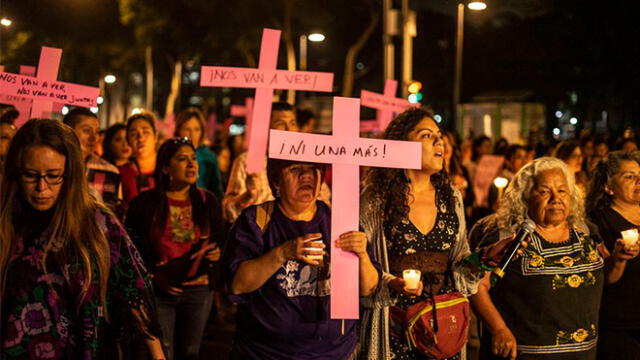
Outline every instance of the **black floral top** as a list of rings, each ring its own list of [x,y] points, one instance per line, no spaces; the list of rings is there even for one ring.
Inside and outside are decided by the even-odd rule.
[[[456,242],[459,223],[456,213],[447,208],[445,202],[440,200],[438,204],[436,219],[434,226],[428,234],[424,234],[407,218],[402,219],[399,223],[386,227],[388,253],[391,273],[396,276],[402,277],[402,270],[409,268],[421,270],[421,276],[424,286],[424,291],[421,296],[409,297],[402,294],[397,294],[397,302],[390,310],[390,328],[391,358],[395,360],[414,359],[428,359],[425,355],[409,348],[404,339],[401,318],[394,314],[402,314],[407,308],[428,298],[431,294],[438,295],[456,291],[451,275],[451,269],[450,258]],[[459,354],[449,359],[460,359]]]
[[[150,323],[155,316],[151,301],[149,280],[141,259],[122,226],[112,214],[99,210],[96,214],[96,220],[106,236],[110,247],[110,269],[107,293],[107,313],[101,304],[96,276],[85,300],[77,307],[79,262],[68,266],[65,275],[55,263],[52,250],[47,257],[47,275],[42,266],[44,245],[48,242],[46,232],[37,232],[17,239],[17,246],[7,270],[7,282],[2,299],[0,359],[26,358],[35,359],[104,359],[117,358],[117,348],[115,344],[126,340],[139,339],[150,334],[157,334],[157,325]],[[108,313],[109,322],[105,317]]]

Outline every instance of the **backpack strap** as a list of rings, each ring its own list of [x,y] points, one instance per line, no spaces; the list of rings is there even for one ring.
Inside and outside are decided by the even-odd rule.
[[[266,228],[268,225],[275,207],[275,201],[270,201],[257,205],[256,210],[256,222],[261,231],[264,233]]]

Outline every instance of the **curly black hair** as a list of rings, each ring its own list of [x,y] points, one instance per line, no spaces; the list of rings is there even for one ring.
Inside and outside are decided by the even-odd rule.
[[[589,191],[586,198],[586,203],[587,215],[591,217],[598,211],[610,206],[613,201],[613,195],[608,194],[605,190],[605,186],[611,186],[611,180],[613,176],[619,172],[622,161],[635,161],[640,165],[640,151],[615,151],[607,154],[607,156],[598,163],[592,175]]]
[[[408,204],[410,179],[407,177],[404,169],[380,168],[372,168],[368,174],[367,184],[371,191],[370,195],[380,200],[384,218],[384,225],[392,225],[407,217],[410,209]],[[383,135],[384,140],[402,140],[407,141],[409,133],[425,118],[433,119],[433,113],[426,109],[420,108],[412,108],[400,114],[390,123]],[[448,211],[455,211],[455,198],[448,174],[443,166],[442,170],[435,174],[431,175],[431,182],[436,190],[436,197],[443,200],[447,205]],[[438,125],[435,119],[434,124]]]

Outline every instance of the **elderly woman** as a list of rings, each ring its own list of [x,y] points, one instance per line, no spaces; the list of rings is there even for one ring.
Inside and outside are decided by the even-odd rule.
[[[488,274],[471,300],[474,307],[485,328],[481,349],[481,359],[538,359],[587,360],[596,358],[598,316],[603,280],[603,260],[585,222],[581,197],[576,191],[573,172],[559,159],[542,157],[524,166],[515,176],[505,193],[497,213],[481,220],[472,230],[471,237],[478,237],[480,246],[491,244],[486,250],[485,259],[499,260],[499,249],[509,246],[523,221],[530,219],[535,223],[535,231],[528,238],[529,244],[520,257],[508,264],[504,277],[495,283]]]
[[[276,200],[246,208],[235,222],[223,256],[223,261],[232,298],[238,304],[237,329],[231,359],[351,359],[356,357],[357,340],[355,320],[329,320],[329,296],[331,292],[328,273],[330,256],[325,250],[330,248],[330,208],[324,203],[317,200],[324,172],[322,165],[270,159],[267,165],[267,178]],[[354,231],[340,235],[336,245],[343,250],[355,253],[359,259],[359,273],[360,295],[369,296],[377,286],[380,275],[367,250],[367,243],[364,233]]]
[[[621,231],[640,228],[640,152],[628,152],[616,151],[608,154],[597,166],[593,175],[591,190],[587,198],[590,219],[598,226],[608,252],[613,254],[605,260],[606,282],[603,294],[600,316],[600,331],[598,347],[598,359],[636,359],[640,353],[640,313],[637,308],[640,301],[640,260],[637,256],[640,248],[637,240],[622,241]]]
[[[410,308],[441,295],[460,293],[462,298],[474,293],[478,281],[460,263],[469,253],[466,237],[464,206],[460,193],[454,189],[444,168],[445,158],[443,135],[431,113],[422,109],[410,109],[401,114],[390,123],[384,134],[384,139],[420,142],[422,146],[422,167],[418,170],[376,168],[371,170],[362,197],[360,223],[372,243],[376,260],[383,265],[384,275],[373,297],[364,301],[365,311],[362,320],[363,359],[428,359],[435,358],[414,347],[410,347],[403,331],[406,325],[404,316]],[[405,269],[420,269],[422,281],[417,289],[408,289],[402,275]],[[462,331],[463,341],[449,358],[460,359],[465,357],[463,352],[465,331]],[[440,330],[438,337],[442,343],[447,334]]]

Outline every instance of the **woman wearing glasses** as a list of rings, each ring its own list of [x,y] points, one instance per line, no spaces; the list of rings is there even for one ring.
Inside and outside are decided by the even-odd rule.
[[[212,304],[212,288],[210,283],[211,263],[220,260],[218,242],[222,237],[222,220],[219,202],[213,194],[196,186],[198,167],[194,145],[186,138],[174,138],[167,141],[159,148],[154,175],[155,188],[141,193],[131,202],[126,218],[126,227],[152,273],[158,308],[158,317],[163,334],[162,343],[168,359],[198,359],[201,339]]]
[[[145,339],[154,359],[164,359],[160,344],[154,336],[158,332],[151,322],[154,317],[147,274],[138,254],[123,228],[112,214],[89,195],[79,142],[70,127],[53,120],[30,120],[18,131],[9,148],[0,197],[0,332],[2,339],[0,346],[0,358],[95,359],[116,358],[123,345]]]

